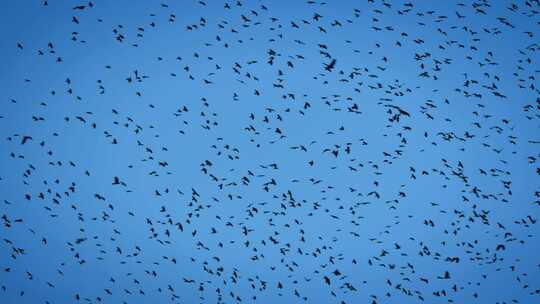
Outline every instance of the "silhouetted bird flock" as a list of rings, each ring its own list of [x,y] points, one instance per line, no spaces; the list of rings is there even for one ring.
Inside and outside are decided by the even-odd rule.
[[[56,26],[28,21],[28,30],[8,27],[20,40],[3,41],[2,52],[11,56],[0,73],[13,84],[2,88],[0,178],[1,208],[0,303],[518,303],[540,303],[540,243],[537,224],[540,206],[540,93],[538,89],[540,8],[539,0],[413,1],[164,1],[45,1],[23,4]]]

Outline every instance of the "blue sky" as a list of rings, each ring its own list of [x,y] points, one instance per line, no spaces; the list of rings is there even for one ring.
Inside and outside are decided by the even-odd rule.
[[[540,286],[537,232],[539,177],[537,60],[538,2],[481,1],[477,2],[359,2],[245,1],[228,3],[189,1],[93,1],[89,3],[49,0],[46,6],[42,1],[5,1],[1,3],[2,105],[0,109],[0,183],[2,223],[0,249],[0,303],[73,303],[76,296],[89,303],[234,303],[239,302],[284,303],[536,303]],[[126,185],[113,186],[114,176]],[[324,69],[335,58],[334,70]],[[447,270],[451,278],[440,279]]]

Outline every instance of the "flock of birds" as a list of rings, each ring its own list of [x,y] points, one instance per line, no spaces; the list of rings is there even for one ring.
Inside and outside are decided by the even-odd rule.
[[[247,1],[65,1],[43,0],[15,4],[8,1],[1,4],[2,18],[11,22],[3,27],[2,105],[0,109],[1,148],[0,159],[0,303],[533,303],[540,303],[539,215],[540,205],[540,89],[539,0],[477,1]]]

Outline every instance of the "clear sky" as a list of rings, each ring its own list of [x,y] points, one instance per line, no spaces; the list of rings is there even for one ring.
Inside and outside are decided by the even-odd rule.
[[[0,303],[388,303],[540,303],[538,219],[540,204],[540,103],[538,85],[539,1],[238,1],[31,1],[0,1],[0,97]]]

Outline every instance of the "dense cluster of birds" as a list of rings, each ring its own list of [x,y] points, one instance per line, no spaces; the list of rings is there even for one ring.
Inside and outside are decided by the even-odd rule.
[[[411,1],[368,0],[356,1],[115,1],[43,1],[22,4],[2,3],[3,19],[15,19],[12,27],[4,25],[2,83],[0,177],[0,303],[532,303],[540,303],[540,241],[537,221],[540,208],[540,93],[538,86],[540,51],[540,4],[539,0]]]

